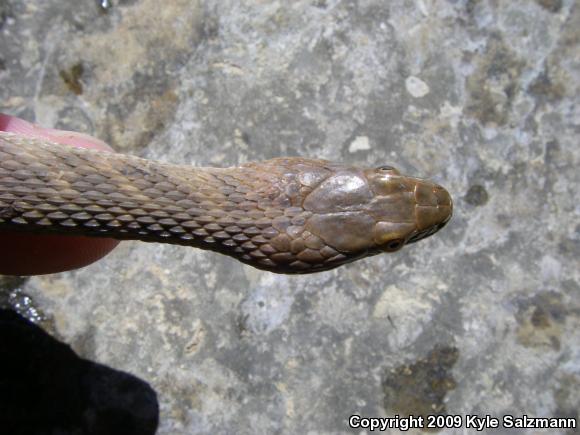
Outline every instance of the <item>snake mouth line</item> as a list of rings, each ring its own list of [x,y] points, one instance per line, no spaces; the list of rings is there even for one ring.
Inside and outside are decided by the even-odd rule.
[[[407,240],[406,244],[414,243],[421,240],[434,234],[444,227],[446,226],[450,219],[450,216],[447,220],[441,223],[426,230],[417,233],[412,236]]]

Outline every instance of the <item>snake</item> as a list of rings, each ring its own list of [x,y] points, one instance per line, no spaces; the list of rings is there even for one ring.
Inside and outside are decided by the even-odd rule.
[[[318,159],[283,157],[226,168],[185,166],[158,162],[124,154],[73,147],[19,134],[0,132],[0,231],[17,231],[66,235],[80,235],[191,246],[224,254],[256,268],[276,273],[303,274],[329,270],[353,261],[385,252],[393,252],[433,234],[445,226],[452,216],[453,206],[451,196],[446,189],[430,180],[403,175],[391,165],[368,168]]]

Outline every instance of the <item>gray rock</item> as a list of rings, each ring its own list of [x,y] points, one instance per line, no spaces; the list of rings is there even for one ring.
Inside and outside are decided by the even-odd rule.
[[[224,257],[180,247],[125,242],[99,263],[75,272],[32,278],[21,289],[53,324],[53,333],[81,356],[143,378],[157,391],[160,407],[160,434],[197,433],[345,433],[350,415],[381,416],[434,413],[577,417],[580,406],[580,148],[578,142],[580,111],[580,4],[572,0],[549,0],[497,2],[483,0],[237,1],[141,0],[109,2],[34,2],[10,0],[0,3],[0,110],[50,126],[84,131],[108,141],[117,150],[156,159],[199,165],[229,165],[283,155],[311,156],[373,166],[390,163],[412,174],[433,178],[449,189],[455,200],[455,217],[444,231],[398,253],[376,257],[314,276],[282,277],[254,270]]]

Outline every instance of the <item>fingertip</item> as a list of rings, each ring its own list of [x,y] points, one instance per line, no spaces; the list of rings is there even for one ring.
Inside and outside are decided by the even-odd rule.
[[[77,147],[101,150],[104,151],[114,151],[109,145],[102,141],[87,134],[63,130],[42,127],[16,117],[0,113],[0,131],[4,131],[32,137],[43,138],[58,143]]]
[[[55,273],[72,270],[84,267],[104,257],[118,245],[119,241],[111,239],[93,238],[80,236],[40,235],[25,233],[18,233],[0,232],[0,274],[25,276]]]

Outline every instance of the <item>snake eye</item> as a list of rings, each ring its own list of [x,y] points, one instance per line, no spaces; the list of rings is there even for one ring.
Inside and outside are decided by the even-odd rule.
[[[383,246],[383,250],[389,252],[391,252],[399,250],[404,244],[404,240],[402,239],[395,239],[390,241]]]

